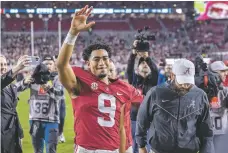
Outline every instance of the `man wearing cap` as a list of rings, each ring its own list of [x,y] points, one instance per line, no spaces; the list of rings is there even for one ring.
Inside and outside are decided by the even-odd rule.
[[[180,59],[174,63],[172,71],[172,81],[160,85],[152,88],[147,94],[140,107],[137,118],[136,135],[136,139],[139,146],[139,153],[147,153],[145,147],[148,133],[149,136],[149,142],[153,151],[156,153],[198,153],[196,152],[205,153],[214,153],[213,137],[213,133],[209,110],[209,104],[206,93],[194,85],[195,66],[191,61],[184,59]]]
[[[219,75],[220,79],[221,80],[216,82],[218,82],[218,86],[220,86],[220,90],[218,90],[218,94],[217,101],[215,101],[211,102],[211,112],[213,127],[214,135],[214,141],[215,149],[216,153],[227,153],[228,148],[227,144],[228,138],[228,88],[223,86],[222,82],[224,82],[228,73],[228,67],[221,61],[215,61],[210,65],[210,69],[215,73]]]
[[[142,50],[138,50],[141,48],[137,48],[137,39],[133,44],[134,49],[133,49],[129,59],[128,61],[127,70],[128,82],[136,88],[141,91],[144,96],[149,91],[151,87],[156,86],[158,81],[158,70],[156,66],[153,62],[151,58],[149,56],[149,47],[147,51]],[[131,121],[131,128],[133,143],[133,151],[134,153],[138,153],[138,147],[135,139],[136,119],[138,111],[138,106],[132,106],[131,109],[131,115],[130,113]],[[137,72],[135,74],[135,68]]]
[[[30,108],[29,115],[30,129],[30,133],[32,138],[32,142],[34,150],[34,153],[43,153],[44,147],[44,141],[46,148],[46,153],[56,153],[57,149],[59,130],[59,106],[61,101],[64,97],[63,87],[59,80],[57,74],[47,83],[42,85],[33,83],[31,77],[27,77],[21,81],[19,88],[23,90],[30,88],[30,97],[29,102]],[[45,55],[43,58],[42,64],[46,65],[47,69],[51,73],[55,71],[55,67],[54,58],[49,55]]]

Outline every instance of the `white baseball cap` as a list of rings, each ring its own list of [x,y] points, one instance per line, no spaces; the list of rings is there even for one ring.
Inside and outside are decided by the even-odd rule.
[[[190,61],[186,59],[182,59],[178,60],[174,62],[172,70],[175,75],[176,75],[176,79],[177,83],[182,84],[188,83],[191,84],[195,84],[194,76],[195,74],[195,68],[194,64]]]
[[[213,62],[210,66],[211,70],[214,71],[221,71],[228,70],[228,67],[223,63],[225,62],[220,61],[217,61]]]

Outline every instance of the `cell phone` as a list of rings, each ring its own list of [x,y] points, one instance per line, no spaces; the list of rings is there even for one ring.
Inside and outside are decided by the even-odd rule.
[[[40,64],[40,58],[37,56],[31,56],[32,60],[31,66],[32,65],[36,65]]]

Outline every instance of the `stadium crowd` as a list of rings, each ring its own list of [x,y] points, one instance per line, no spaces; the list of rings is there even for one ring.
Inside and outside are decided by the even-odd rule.
[[[209,57],[214,59],[216,56],[210,53],[215,53],[220,51],[219,46],[223,50],[228,50],[228,43],[223,43],[223,37],[222,32],[224,28],[223,27],[219,28],[219,32],[210,28],[207,30],[205,30],[206,25],[198,24],[198,26],[188,27],[190,29],[186,29],[188,34],[186,36],[185,29],[180,28],[175,32],[165,32],[161,31],[155,32],[156,41],[150,42],[151,48],[151,53],[150,55],[158,65],[162,58],[169,58],[175,57],[186,58],[192,60],[199,54],[199,52],[206,54],[208,58]],[[116,64],[117,69],[118,73],[124,72],[126,70],[127,62],[125,59],[129,57],[131,50],[132,46],[131,42],[134,40],[134,36],[136,32],[131,32],[127,34],[121,38],[118,33],[108,32],[102,35],[95,31],[95,32],[89,35],[80,36],[77,42],[77,46],[75,49],[78,54],[73,55],[71,62],[74,65],[82,66],[84,61],[80,58],[83,50],[87,44],[92,43],[96,41],[101,41],[109,45],[113,48],[113,60]],[[31,35],[23,32],[9,34],[3,32],[2,39],[4,42],[1,47],[2,54],[4,54],[9,61],[8,65],[12,65],[16,63],[16,59],[22,55],[26,54],[31,55]],[[35,33],[34,42],[34,55],[42,57],[45,53],[54,55],[58,54],[59,50],[58,43],[58,33],[48,33],[39,35]],[[226,60],[228,55],[222,56]],[[198,31],[197,33],[193,35],[193,31]],[[93,37],[92,41],[90,38]],[[220,56],[216,57],[219,58]]]
[[[115,8],[141,8],[148,7],[152,8],[154,7],[159,8],[163,8],[176,7],[187,8],[191,6],[188,4],[192,2],[170,2],[162,3],[154,1],[145,1],[137,2],[137,1],[133,3],[126,1],[106,2],[98,1],[100,2],[95,2],[89,1],[89,2],[75,1],[57,2],[50,2],[46,1],[48,2],[29,2],[25,3],[15,2],[6,2],[2,4],[2,7],[5,8],[40,8],[38,7],[47,8],[80,8],[87,4],[93,6],[95,7],[93,8],[104,8],[108,7]]]

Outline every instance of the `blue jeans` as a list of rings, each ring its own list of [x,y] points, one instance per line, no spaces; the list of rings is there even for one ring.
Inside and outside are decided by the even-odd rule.
[[[57,123],[48,122],[38,121],[34,121],[30,120],[30,126],[32,126],[34,122],[39,122],[39,126],[40,125],[38,129],[35,129],[35,131],[40,131],[37,134],[33,135],[31,133],[33,147],[34,149],[34,153],[43,153],[44,147],[44,143],[45,141],[46,149],[46,153],[56,153],[58,141],[58,129],[59,124]]]
[[[62,99],[60,103],[59,112],[60,112],[59,119],[60,117],[59,130],[59,134],[60,136],[63,132],[65,120],[66,112],[65,99]]]
[[[132,145],[133,149],[133,153],[138,153],[139,148],[138,147],[137,143],[136,142],[135,134],[136,130],[136,121],[131,121],[131,128],[132,132],[133,146]],[[147,140],[147,144],[146,147],[148,152],[149,152],[151,147],[150,146]]]

